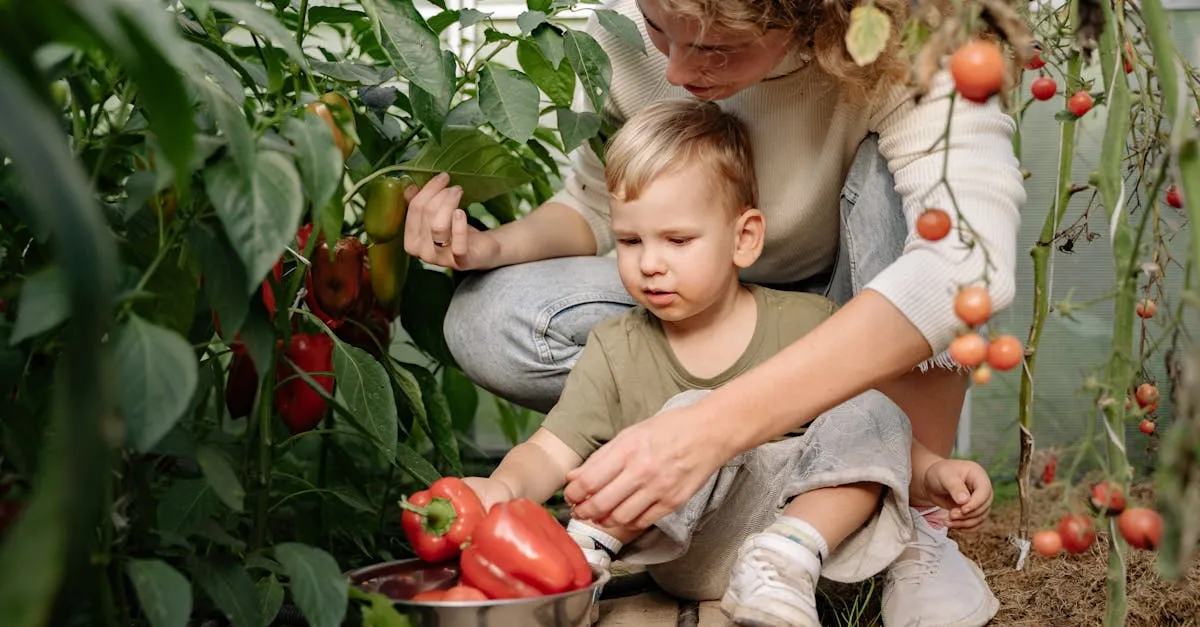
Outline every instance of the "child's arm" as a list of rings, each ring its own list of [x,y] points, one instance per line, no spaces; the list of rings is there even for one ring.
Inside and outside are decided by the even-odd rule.
[[[909,495],[914,506],[935,505],[944,508],[950,512],[949,526],[959,529],[971,529],[981,524],[989,512],[993,496],[992,485],[986,471],[977,463],[966,460],[946,459],[932,452],[913,438],[911,451],[913,483]]]
[[[516,498],[526,498],[542,504],[564,485],[566,474],[582,464],[582,458],[549,430],[540,427],[529,439],[510,450],[489,478],[469,477],[464,479],[480,497],[485,507],[489,509],[493,504]]]

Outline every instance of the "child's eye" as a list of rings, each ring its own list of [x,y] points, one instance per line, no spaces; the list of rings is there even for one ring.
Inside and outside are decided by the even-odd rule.
[[[636,238],[623,238],[618,240],[618,244],[624,246],[631,246],[636,245],[640,243],[640,239]]]
[[[694,239],[690,237],[672,237],[667,240],[672,244],[681,246],[689,243]]]

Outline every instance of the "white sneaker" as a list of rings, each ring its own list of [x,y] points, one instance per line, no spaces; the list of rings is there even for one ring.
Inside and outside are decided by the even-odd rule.
[[[607,550],[595,539],[588,535],[572,531],[568,531],[568,535],[580,546],[589,565],[595,566],[605,571],[609,571],[611,564],[611,557]]]
[[[924,512],[913,509],[916,538],[889,567],[882,595],[883,624],[890,627],[980,627],[988,623],[999,609],[999,603],[987,585],[983,572],[974,562],[962,555],[956,543],[948,537],[948,528],[943,525],[949,513],[939,507]]]
[[[721,611],[737,625],[752,627],[820,627],[815,601],[815,587],[820,571],[820,562],[816,556],[798,543],[774,533],[760,533],[749,538],[740,548],[738,558],[733,568],[729,585],[721,603]]]

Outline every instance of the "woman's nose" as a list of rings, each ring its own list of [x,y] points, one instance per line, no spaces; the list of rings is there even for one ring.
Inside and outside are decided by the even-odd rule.
[[[693,83],[699,74],[695,63],[696,57],[690,49],[672,43],[668,50],[668,63],[666,77],[669,83],[676,86],[685,86]]]

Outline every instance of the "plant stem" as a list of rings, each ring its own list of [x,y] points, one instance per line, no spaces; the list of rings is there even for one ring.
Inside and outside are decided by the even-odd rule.
[[[257,482],[256,502],[253,526],[253,549],[262,548],[265,544],[271,477],[272,454],[271,437],[271,428],[275,367],[273,361],[265,370],[259,385],[258,421],[259,431],[258,438],[259,464]]]
[[[1050,305],[1050,259],[1056,239],[1058,227],[1068,207],[1072,195],[1071,174],[1073,163],[1077,122],[1073,119],[1061,122],[1057,179],[1053,206],[1047,216],[1037,242],[1030,252],[1034,270],[1034,307],[1026,349],[1027,355],[1022,369],[1019,399],[1020,459],[1017,478],[1020,506],[1019,538],[1026,541],[1030,536],[1029,468],[1034,446],[1032,431],[1034,377],[1040,340]],[[1081,57],[1077,53],[1068,58],[1066,83],[1079,80],[1082,64]],[[1071,10],[1072,32],[1078,19],[1076,5],[1072,4]],[[1069,95],[1064,92],[1064,104]]]

